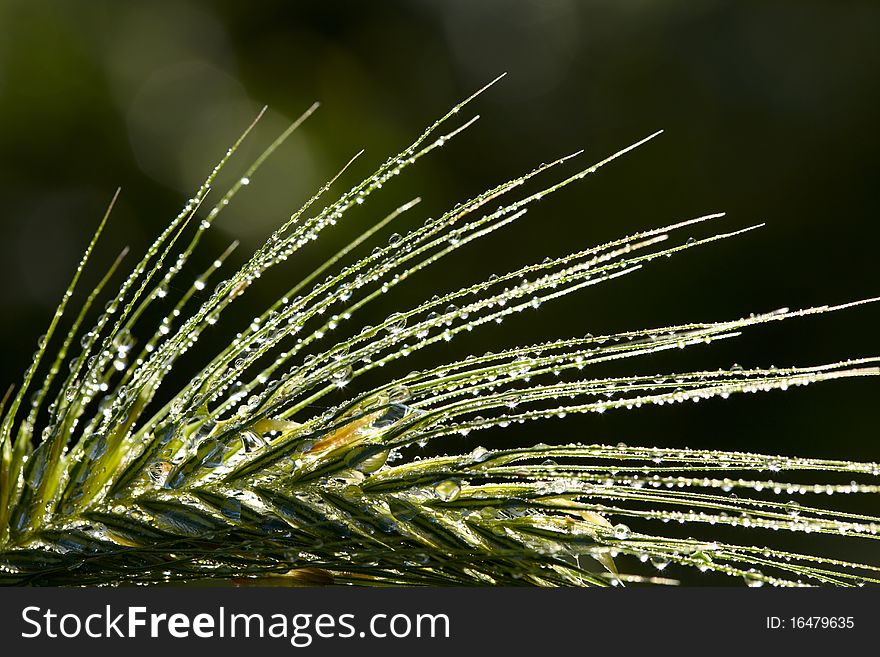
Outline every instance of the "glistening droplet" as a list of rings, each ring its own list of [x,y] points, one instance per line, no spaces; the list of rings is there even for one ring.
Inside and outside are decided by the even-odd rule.
[[[451,502],[458,498],[461,491],[460,485],[452,479],[439,482],[434,486],[434,493],[436,497],[445,502]]]

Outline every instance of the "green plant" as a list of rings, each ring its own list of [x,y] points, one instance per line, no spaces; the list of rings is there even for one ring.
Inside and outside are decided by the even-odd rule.
[[[313,210],[335,177],[274,233],[239,270],[202,295],[232,250],[225,251],[177,300],[169,298],[169,285],[183,270],[205,230],[277,146],[313,112],[312,107],[272,144],[210,210],[201,215],[211,184],[250,130],[245,132],[121,285],[91,329],[83,330],[90,311],[122,260],[118,259],[83,304],[52,358],[48,349],[108,216],[108,209],[16,393],[3,401],[0,483],[0,582],[11,584],[95,584],[230,579],[271,583],[608,585],[626,582],[669,582],[662,571],[670,563],[741,577],[751,584],[854,584],[877,581],[877,566],[782,551],[761,542],[762,529],[835,535],[841,541],[875,540],[878,518],[783,501],[805,491],[876,494],[878,464],[685,449],[573,444],[471,450],[466,454],[420,457],[419,447],[458,433],[474,438],[481,430],[559,416],[709,398],[879,373],[876,357],[811,367],[701,371],[652,376],[586,377],[591,365],[730,338],[751,326],[858,305],[775,311],[730,321],[691,324],[551,341],[448,362],[376,385],[329,409],[314,406],[355,379],[441,341],[605,281],[633,273],[653,260],[740,234],[736,231],[666,246],[683,229],[721,216],[711,215],[640,233],[437,295],[374,326],[355,326],[363,307],[452,252],[521,217],[531,203],[581,179],[655,135],[519,200],[507,199],[520,185],[559,166],[572,155],[539,167],[461,204],[403,236],[396,233],[366,256],[351,256],[418,200],[403,205],[330,258],[252,322],[165,403],[156,393],[177,360],[265,270],[285,261],[409,166],[472,124],[475,118],[439,138],[438,133],[477,93],[437,121],[408,148],[322,210]],[[755,544],[676,537],[661,521],[681,522],[697,531],[712,525],[752,526]],[[638,534],[626,525],[628,517],[651,520],[658,531]],[[150,306],[162,306],[164,318],[154,327],[145,322]],[[790,480],[804,472],[809,484]]]

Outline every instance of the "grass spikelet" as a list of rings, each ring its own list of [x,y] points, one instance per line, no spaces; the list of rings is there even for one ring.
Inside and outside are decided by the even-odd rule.
[[[597,376],[593,366],[731,339],[758,325],[848,309],[877,299],[797,310],[784,309],[721,321],[663,326],[605,335],[559,338],[434,364],[401,377],[392,366],[423,350],[647,268],[656,260],[738,236],[758,226],[683,239],[683,229],[714,225],[724,215],[708,214],[531,264],[459,288],[445,290],[439,272],[443,258],[524,217],[535,202],[598,171],[659,133],[565,175],[581,152],[560,157],[489,189],[407,232],[382,236],[401,215],[418,211],[419,198],[403,203],[301,278],[206,359],[180,389],[160,391],[179,361],[263,273],[292,259],[330,229],[415,163],[472,126],[477,118],[457,119],[492,82],[440,118],[412,143],[361,182],[326,202],[356,155],[234,271],[228,272],[235,242],[199,273],[186,268],[203,235],[274,150],[318,108],[311,106],[222,194],[212,187],[254,125],[248,128],[110,296],[103,293],[121,265],[125,250],[88,294],[54,353],[48,346],[65,319],[82,272],[111,213],[108,209],[19,387],[5,396],[0,413],[0,584],[90,584],[184,582],[207,579],[276,584],[597,586],[677,583],[676,574],[691,569],[728,576],[752,586],[857,585],[880,582],[880,566],[811,552],[809,536],[828,535],[844,546],[877,539],[880,518],[839,509],[832,503],[846,495],[877,495],[879,464],[726,451],[583,443],[567,438],[530,447],[503,446],[504,428],[567,416],[706,400],[880,374],[880,357],[869,357],[805,366]],[[436,277],[430,297],[369,326],[371,304],[426,269]],[[447,453],[464,436],[471,445],[461,453]]]

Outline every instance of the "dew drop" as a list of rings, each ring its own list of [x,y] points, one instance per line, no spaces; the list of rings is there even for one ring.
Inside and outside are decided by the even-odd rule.
[[[372,455],[357,464],[356,469],[367,474],[372,473],[380,469],[386,462],[390,453],[386,450]]]
[[[743,574],[743,578],[745,582],[748,587],[762,587],[765,583],[758,572],[752,569]]]
[[[391,389],[388,393],[388,399],[390,403],[402,404],[410,399],[410,391],[406,386],[401,384]]]
[[[235,520],[239,520],[241,516],[241,504],[240,500],[230,497],[223,502],[221,509],[221,513],[226,517]]]
[[[371,428],[383,429],[393,425],[405,417],[410,411],[409,407],[401,404],[391,404],[382,414],[371,423]]]
[[[402,522],[408,522],[417,516],[418,510],[415,506],[407,502],[392,497],[388,502],[390,514],[396,519]]]
[[[171,462],[163,460],[157,460],[150,465],[147,472],[151,481],[160,486],[164,484],[173,467]]]
[[[345,366],[337,369],[332,372],[332,377],[336,386],[339,387],[343,387],[351,381],[353,374],[353,370],[351,366]]]
[[[32,453],[28,458],[29,473],[27,482],[30,487],[35,489],[39,487],[43,479],[47,464],[47,451],[45,447],[46,443],[41,443]]]
[[[434,486],[434,493],[437,498],[445,502],[451,502],[458,498],[461,491],[460,485],[455,481],[450,479],[439,482]]]
[[[263,447],[266,443],[260,435],[251,430],[245,430],[238,434],[245,452],[251,452]]]
[[[392,313],[386,320],[386,329],[393,334],[405,329],[407,320],[405,316],[400,313]]]
[[[658,570],[662,571],[669,565],[669,561],[662,557],[652,557],[650,561],[653,566]]]
[[[107,441],[105,436],[99,436],[98,438],[89,443],[85,450],[88,456],[93,459],[96,459],[102,456],[107,450]]]
[[[225,445],[214,439],[210,439],[206,444],[207,452],[201,460],[201,464],[209,468],[219,468],[223,463],[223,458],[228,449]]]
[[[474,448],[470,454],[470,458],[471,462],[476,463],[480,463],[488,459],[490,455],[490,453],[485,447],[479,446]]]

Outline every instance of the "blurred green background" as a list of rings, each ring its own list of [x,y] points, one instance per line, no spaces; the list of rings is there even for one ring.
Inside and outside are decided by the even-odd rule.
[[[647,228],[714,211],[727,211],[718,231],[766,221],[764,229],[653,264],[637,275],[594,288],[431,352],[432,361],[528,340],[733,317],[779,308],[837,303],[880,294],[877,260],[878,104],[880,100],[880,3],[857,2],[670,0],[423,0],[378,2],[86,1],[0,0],[0,326],[2,382],[17,381],[115,187],[124,189],[88,284],[126,243],[138,254],[190,196],[228,145],[264,104],[271,109],[225,178],[234,179],[261,148],[316,99],[323,105],[224,214],[209,239],[202,261],[209,261],[235,237],[244,243],[232,259],[237,263],[359,149],[367,149],[336,189],[343,191],[403,147],[452,105],[502,71],[510,74],[464,113],[483,116],[473,128],[402,176],[313,247],[264,282],[238,310],[243,321],[274,298],[273,292],[392,208],[418,194],[424,203],[402,223],[404,229],[536,164],[582,148],[590,163],[662,127],[664,136],[534,208],[522,221],[444,263],[442,277],[427,272],[375,309],[379,319],[415,300],[489,274]],[[524,441],[576,440],[717,447],[801,455],[877,460],[877,382],[862,380],[694,405],[576,418],[525,429]],[[644,373],[725,366],[803,365],[877,353],[878,307],[864,308],[752,330],[738,340],[616,365],[616,371]]]

